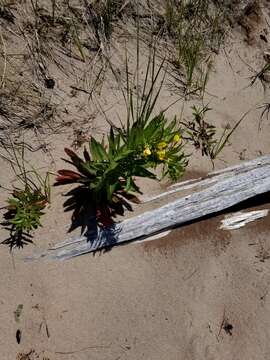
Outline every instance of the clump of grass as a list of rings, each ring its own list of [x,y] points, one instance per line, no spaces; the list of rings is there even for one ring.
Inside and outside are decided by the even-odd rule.
[[[120,15],[122,7],[125,5],[123,0],[102,0],[100,1],[96,0],[91,3],[85,2],[85,6],[87,11],[87,20],[93,30],[98,46],[102,45],[103,41],[109,42],[111,38],[113,31],[113,23],[117,21]]]
[[[100,8],[99,12],[99,16],[101,20],[102,27],[101,32],[102,30],[107,40],[110,40],[111,37],[113,32],[113,23],[116,19],[119,12],[124,2],[120,0],[117,1],[113,0],[105,0],[103,1],[96,1],[94,6],[99,6]]]
[[[171,60],[177,71],[182,70],[186,79],[185,86],[185,94],[197,94],[203,96],[208,79],[212,66],[211,54],[218,51],[223,35],[223,31],[221,25],[222,13],[210,0],[195,0],[181,1],[167,0],[166,5],[164,18],[168,34],[174,43],[176,48],[175,56]]]
[[[186,94],[198,93],[202,96],[205,90],[208,81],[210,70],[211,72],[212,64],[211,56],[206,57],[204,53],[205,47],[204,41],[201,35],[193,36],[188,35],[187,37],[185,34],[185,38],[179,39],[178,48],[178,56],[179,68],[183,63],[186,80]]]

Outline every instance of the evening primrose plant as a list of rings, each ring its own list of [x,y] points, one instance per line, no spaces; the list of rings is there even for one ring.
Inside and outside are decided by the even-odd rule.
[[[175,181],[182,176],[188,163],[188,158],[184,151],[185,142],[182,141],[181,136],[182,130],[177,121],[176,116],[172,121],[167,118],[163,110],[156,115],[154,114],[156,103],[159,97],[161,89],[163,85],[166,73],[164,68],[165,59],[157,66],[156,61],[155,46],[149,54],[147,66],[143,81],[142,93],[134,92],[134,88],[139,89],[130,81],[128,65],[126,61],[126,79],[127,87],[124,95],[127,107],[127,119],[126,124],[116,130],[120,135],[122,140],[130,150],[134,150],[136,154],[143,154],[144,160],[144,167],[154,169],[161,165],[162,168],[162,178],[168,176],[171,180]],[[139,67],[137,64],[137,84],[140,83],[139,74],[140,74]]]
[[[66,162],[76,168],[76,171],[65,169],[59,170],[55,185],[77,184],[77,186],[66,194],[68,198],[64,205],[66,211],[73,210],[72,218],[74,225],[89,209],[99,227],[105,228],[113,224],[116,215],[124,215],[125,210],[133,211],[131,203],[140,203],[136,194],[141,193],[135,178],[144,177],[154,180],[158,178],[153,171],[160,164],[163,168],[163,176],[169,176],[173,179],[177,179],[183,172],[187,162],[182,150],[183,145],[180,136],[180,132],[175,130],[176,119],[166,127],[166,119],[163,113],[158,117],[154,118],[143,131],[131,131],[128,139],[124,142],[120,134],[116,134],[112,126],[106,141],[99,142],[92,137],[89,143],[89,149],[85,148],[83,154],[83,158],[78,156],[73,150],[65,148],[65,152],[69,158]]]
[[[76,168],[76,171],[65,169],[59,170],[55,185],[75,184],[77,186],[66,194],[68,198],[64,205],[66,210],[73,210],[73,224],[78,223],[80,218],[88,211],[95,219],[98,226],[105,228],[113,224],[116,215],[124,215],[124,210],[132,210],[131,204],[140,202],[136,195],[141,192],[136,182],[137,177],[144,177],[158,181],[155,169],[162,167],[162,178],[167,177],[176,181],[184,172],[187,165],[187,157],[184,152],[184,143],[181,137],[181,130],[175,118],[170,122],[163,111],[155,115],[154,110],[163,82],[164,76],[158,86],[158,80],[163,67],[164,61],[156,68],[154,51],[149,57],[141,94],[137,93],[139,88],[130,83],[128,66],[126,62],[126,93],[123,93],[127,108],[127,118],[120,128],[110,122],[110,132],[106,140],[98,141],[92,137],[89,142],[89,149],[85,148],[82,159],[70,149],[64,149],[70,160],[64,160]],[[139,72],[137,67],[137,77]]]
[[[92,137],[89,143],[89,149],[85,148],[83,154],[83,159],[70,149],[64,149],[69,158],[66,162],[76,168],[76,171],[65,169],[59,170],[56,179],[55,185],[77,184],[77,187],[66,194],[68,198],[64,205],[66,211],[73,210],[72,220],[74,224],[79,222],[81,217],[88,211],[91,212],[98,225],[103,228],[112,225],[113,219],[118,215],[124,215],[125,210],[132,210],[131,203],[138,203],[139,201],[135,194],[140,192],[139,188],[134,181],[134,177],[146,177],[154,179],[157,177],[147,169],[144,158],[142,154],[137,154],[135,150],[129,148],[123,142],[119,134],[116,135],[112,127],[107,139],[107,143],[97,141]]]
[[[188,163],[187,159],[187,155],[185,155],[184,150],[185,142],[182,141],[181,134],[181,130],[177,125],[176,117],[172,122],[169,123],[163,112],[156,117],[153,118],[145,128],[141,129],[140,134],[137,133],[137,139],[136,146],[138,146],[138,152],[142,145],[145,165],[147,167],[155,169],[160,165],[162,168],[162,178],[168,177],[174,182],[182,176]],[[132,141],[133,145],[134,147],[134,141]]]

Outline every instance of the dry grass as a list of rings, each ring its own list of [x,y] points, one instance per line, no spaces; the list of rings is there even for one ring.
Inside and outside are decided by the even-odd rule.
[[[159,50],[162,58],[166,47],[171,53],[169,60],[173,88],[185,96],[192,94],[203,96],[211,70],[213,54],[217,53],[224,34],[222,22],[224,14],[218,1],[206,0],[177,0],[141,1],[135,4],[128,0],[104,0],[100,1],[76,0],[71,2],[67,0],[52,1],[30,0],[0,0],[0,143],[6,140],[6,134],[19,137],[26,131],[33,131],[37,134],[57,132],[71,126],[76,134],[82,125],[92,117],[91,103],[93,94],[100,95],[110,64],[110,57],[114,51],[114,35],[124,34],[127,38],[139,36],[140,40],[149,44],[155,36],[159,39]]]

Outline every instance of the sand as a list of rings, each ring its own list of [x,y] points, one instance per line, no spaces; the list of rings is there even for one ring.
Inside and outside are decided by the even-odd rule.
[[[142,244],[133,244],[116,248],[105,254],[93,256],[88,255],[64,262],[44,262],[26,263],[2,250],[1,257],[1,330],[1,355],[3,359],[15,359],[17,353],[34,349],[41,359],[230,359],[267,359],[269,355],[269,269],[269,217],[232,232],[219,230],[220,218],[210,219],[176,230],[167,237]],[[19,303],[24,305],[19,323],[15,321],[14,313]],[[22,331],[21,344],[17,344],[15,336],[17,328]]]

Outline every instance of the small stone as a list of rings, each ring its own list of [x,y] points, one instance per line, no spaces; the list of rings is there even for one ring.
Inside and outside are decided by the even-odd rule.
[[[51,78],[46,78],[45,81],[45,86],[49,89],[53,89],[55,85],[55,80]]]

